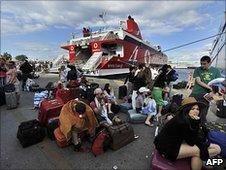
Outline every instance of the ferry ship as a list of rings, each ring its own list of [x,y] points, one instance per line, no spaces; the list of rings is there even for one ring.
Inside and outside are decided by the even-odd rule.
[[[225,11],[224,19],[222,24],[219,29],[219,34],[214,41],[212,47],[210,54],[212,61],[212,66],[219,68],[221,71],[222,76],[225,77],[226,71],[226,65],[225,61],[226,59],[225,50],[226,52],[225,45],[225,41],[226,35],[225,37],[226,29],[226,13]]]
[[[161,52],[161,47],[152,45],[148,42],[143,40],[140,29],[139,29],[138,25],[130,15],[125,23],[125,21],[120,21],[120,27],[117,29],[111,29],[93,32],[86,28],[83,28],[83,36],[77,38],[73,36],[67,43],[60,47],[64,49],[69,51],[69,59],[70,63],[74,64],[82,69],[87,76],[97,76],[97,77],[113,75],[125,74],[129,72],[129,65],[141,63],[149,65],[161,66],[167,63],[167,55]]]

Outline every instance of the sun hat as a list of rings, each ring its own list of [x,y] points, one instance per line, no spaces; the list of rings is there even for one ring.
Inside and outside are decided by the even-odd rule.
[[[147,92],[151,91],[149,89],[145,87],[141,87],[139,90],[140,93]]]
[[[196,105],[196,104],[201,108],[205,106],[206,106],[206,104],[202,102],[197,101],[195,98],[196,97],[188,97],[184,99],[183,99],[180,108],[179,106],[179,110],[181,110],[188,106]]]
[[[103,93],[102,89],[100,88],[96,88],[94,91],[95,96],[97,94]]]

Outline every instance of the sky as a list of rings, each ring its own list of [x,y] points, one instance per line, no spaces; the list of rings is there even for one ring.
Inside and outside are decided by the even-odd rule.
[[[93,31],[104,27],[113,28],[119,28],[119,22],[127,19],[128,15],[131,15],[139,25],[143,39],[148,41],[154,45],[160,45],[162,50],[166,50],[179,45],[191,42],[217,34],[220,26],[223,21],[226,1],[145,1],[64,1],[37,1],[28,0],[24,1],[0,1],[1,5],[1,54],[8,52],[14,57],[23,54],[27,56],[31,59],[46,60],[51,60],[62,54],[68,54],[66,50],[61,49],[60,46],[68,41],[73,33],[77,36],[82,36],[82,27],[90,27]],[[204,55],[209,54],[214,39],[210,39],[198,43],[181,48],[172,51],[166,52],[168,59],[175,62],[180,61],[187,61],[191,62],[198,61]],[[106,11],[104,18],[105,22],[98,15]]]

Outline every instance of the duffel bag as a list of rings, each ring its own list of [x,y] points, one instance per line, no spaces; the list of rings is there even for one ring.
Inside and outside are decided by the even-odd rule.
[[[210,143],[214,143],[219,145],[221,149],[221,151],[220,155],[225,158],[226,158],[226,133],[218,131],[210,131],[208,134],[208,138],[210,142]]]
[[[5,98],[7,109],[13,109],[17,108],[18,104],[17,103],[17,96],[15,91],[13,92],[5,92]]]
[[[107,150],[110,145],[111,139],[109,134],[104,127],[101,131],[98,132],[100,133],[98,133],[93,141],[91,149],[92,149],[92,154],[93,152],[94,156],[97,156],[102,154]]]
[[[45,131],[44,127],[42,127],[39,121],[35,119],[35,120],[26,121],[21,123],[18,128],[17,135],[17,137],[20,142],[22,146],[23,147],[27,147],[40,142],[44,139],[45,135]]]
[[[137,113],[136,110],[130,109],[132,110],[128,110],[128,121],[131,123],[144,123],[147,117],[148,116],[140,113]]]
[[[122,123],[124,124],[116,125],[112,125],[107,127],[108,132],[109,132],[112,139],[112,141],[111,146],[110,144],[111,149],[115,150],[119,149],[124,146],[128,144],[134,140],[134,131],[132,127],[129,123]]]

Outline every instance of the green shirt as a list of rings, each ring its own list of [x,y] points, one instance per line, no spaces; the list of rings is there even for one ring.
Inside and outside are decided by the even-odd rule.
[[[205,70],[201,67],[197,67],[199,68],[196,68],[194,72],[193,77],[194,78],[200,77],[201,81],[205,83],[206,84],[208,84],[211,80],[221,77],[220,72],[217,68],[213,67],[209,67],[208,70]],[[209,91],[210,90],[201,86],[195,81],[195,84],[193,88],[192,92],[190,96],[194,96],[192,97],[198,96],[202,94],[208,93]]]

